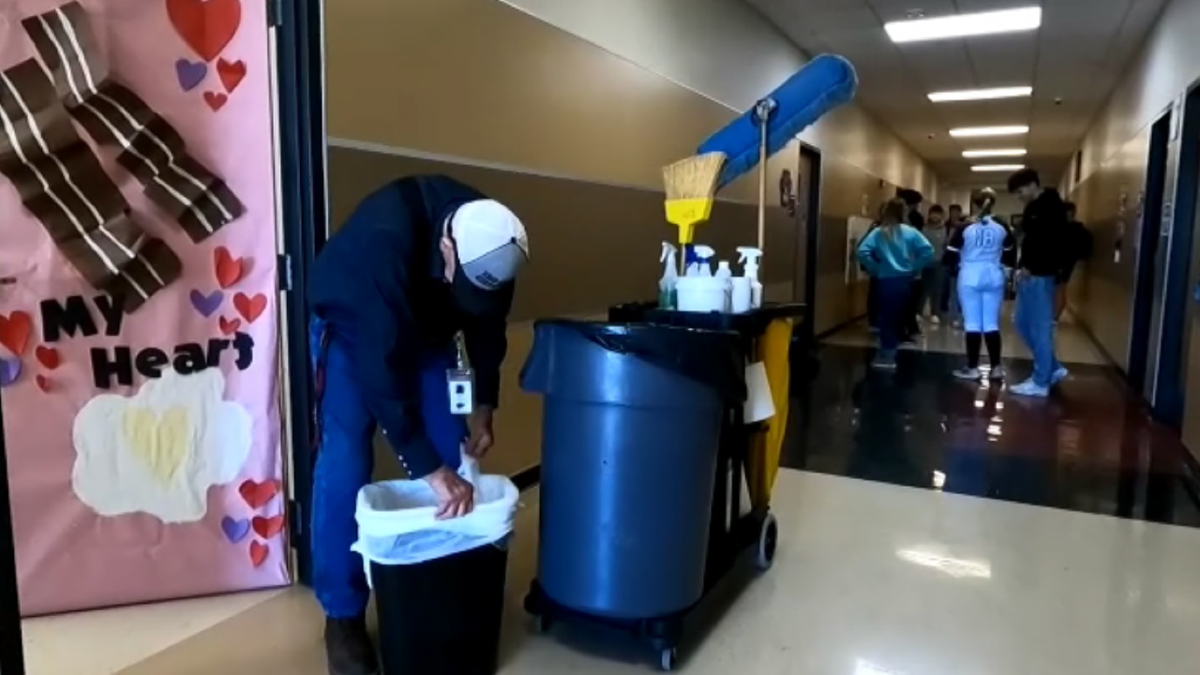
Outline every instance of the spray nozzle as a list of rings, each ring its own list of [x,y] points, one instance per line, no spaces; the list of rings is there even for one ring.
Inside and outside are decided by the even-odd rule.
[[[753,247],[739,247],[736,249],[739,254],[739,263],[758,266],[763,253],[760,249]]]
[[[708,246],[702,245],[694,246],[695,257],[702,263],[707,263],[715,254],[715,250]]]
[[[671,256],[675,255],[677,252],[677,248],[671,243],[664,241],[662,244],[662,251],[660,257],[660,262],[665,262]]]

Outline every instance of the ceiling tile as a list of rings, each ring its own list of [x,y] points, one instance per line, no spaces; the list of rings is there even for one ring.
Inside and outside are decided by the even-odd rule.
[[[859,101],[927,160],[945,182],[983,183],[979,175],[969,173],[969,163],[960,158],[965,142],[948,136],[949,127],[1028,123],[1032,132],[1018,141],[1037,151],[1026,159],[1028,164],[1055,175],[1061,170],[1159,16],[1165,0],[748,0],[808,53],[833,52],[849,58],[861,75]],[[1044,8],[1043,26],[1039,31],[955,40],[893,45],[881,26],[885,21],[901,19],[917,8],[927,16],[1013,8],[1037,4]],[[924,96],[932,90],[1031,84],[1035,90],[1032,98],[969,103],[931,104]],[[965,140],[968,145],[1001,139]]]

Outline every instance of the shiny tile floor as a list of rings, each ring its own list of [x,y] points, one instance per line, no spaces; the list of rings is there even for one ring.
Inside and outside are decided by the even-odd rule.
[[[878,373],[866,367],[872,352],[866,348],[829,345],[820,350],[820,369],[812,383],[796,398],[783,461],[789,467],[922,488],[1116,516],[1200,527],[1200,481],[1196,481],[1196,463],[1174,434],[1151,420],[1140,400],[1127,390],[1109,367],[1071,364],[1072,374],[1046,401],[1010,396],[1004,386],[960,382],[949,374],[962,360],[956,355],[917,352],[900,354],[898,373]],[[1011,359],[1009,372],[1023,375],[1029,363]]]
[[[831,344],[820,351],[821,368],[797,393],[784,462],[772,502],[782,528],[776,568],[751,583],[701,643],[685,650],[682,672],[714,675],[732,670],[757,675],[1173,675],[1200,672],[1200,522],[1188,460],[1173,435],[1153,424],[1105,366],[1074,365],[1072,378],[1048,401],[1021,402],[1001,389],[963,384],[947,376],[962,357],[930,350],[902,353],[899,373],[882,377],[865,369],[870,349]],[[324,675],[320,612],[307,592],[299,589],[38,619],[25,623],[30,675]],[[537,490],[525,494],[510,561],[503,651],[504,675],[652,673],[652,658],[621,640],[560,631],[550,636],[534,635],[520,605],[536,568]]]
[[[796,471],[783,471],[774,498],[782,527],[776,568],[749,585],[706,639],[686,656],[683,672],[704,675],[736,671],[765,675],[1031,675],[1104,674],[1175,675],[1197,671],[1200,643],[1194,636],[1200,612],[1200,531]],[[296,589],[258,602],[222,623],[203,629],[134,665],[115,672],[98,666],[109,643],[89,641],[87,632],[63,633],[58,663],[43,662],[33,675],[120,673],[124,675],[322,675],[319,612],[307,594]],[[519,543],[512,557],[502,674],[606,674],[650,672],[623,643],[530,634],[519,603],[533,569],[535,505],[522,512]]]
[[[1083,329],[1067,313],[1058,327],[1056,344],[1059,358],[1067,362],[1104,365],[1109,362]],[[966,354],[963,332],[952,326],[925,321],[922,325],[923,334],[914,345],[905,350],[934,353]],[[861,321],[827,338],[826,343],[846,346],[875,347],[876,339],[869,332],[865,321]],[[1014,306],[1010,303],[1006,306],[1002,328],[1004,353],[1006,357],[1025,359],[1030,359],[1032,355],[1014,330],[1011,317]]]

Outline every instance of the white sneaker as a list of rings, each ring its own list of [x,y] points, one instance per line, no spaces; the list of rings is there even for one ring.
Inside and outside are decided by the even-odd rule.
[[[1061,366],[1052,374],[1051,381],[1051,386],[1057,385],[1069,377],[1069,370],[1066,368]]]
[[[1003,366],[992,367],[989,373],[988,378],[990,381],[997,382],[1005,380],[1006,376],[1005,370]]]
[[[979,381],[981,378],[981,374],[978,368],[969,368],[965,367],[956,370],[952,373],[955,378],[968,381]]]
[[[1010,392],[1015,395],[1022,396],[1040,398],[1046,398],[1049,393],[1049,389],[1038,385],[1031,380],[1027,380],[1011,388]]]

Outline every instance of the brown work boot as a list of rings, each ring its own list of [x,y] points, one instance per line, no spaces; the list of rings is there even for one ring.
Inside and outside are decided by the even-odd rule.
[[[379,667],[375,651],[367,630],[365,618],[358,617],[350,619],[327,619],[325,631],[325,642],[328,665],[330,675],[378,675]]]

